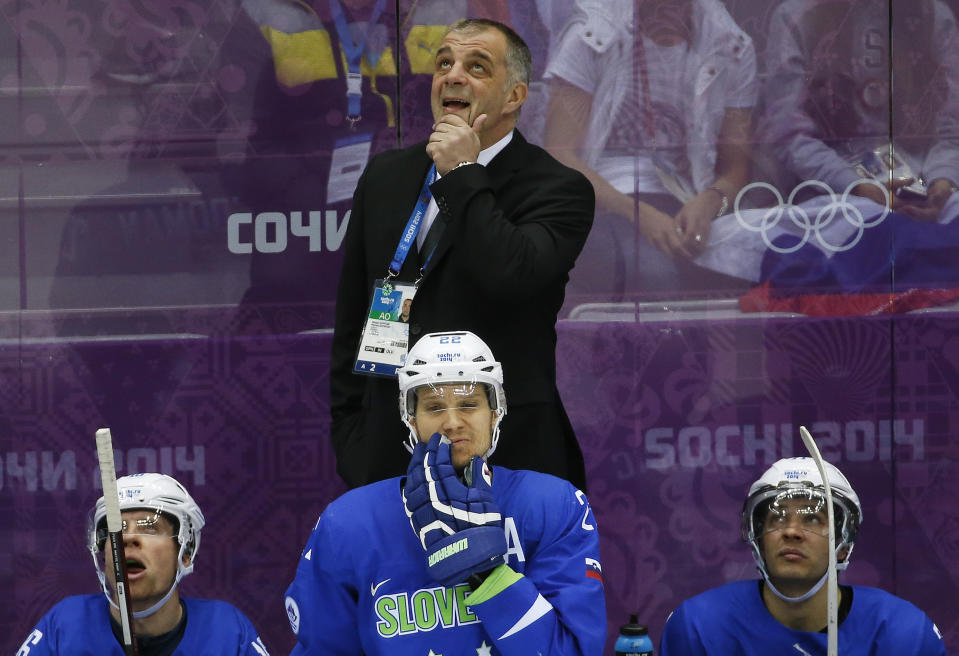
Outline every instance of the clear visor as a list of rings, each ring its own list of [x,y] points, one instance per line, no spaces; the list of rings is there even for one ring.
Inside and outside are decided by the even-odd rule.
[[[825,496],[818,490],[784,490],[767,503],[759,507],[756,519],[756,532],[763,534],[789,529],[800,530],[820,536],[828,536],[828,514]],[[841,516],[837,512],[837,520]]]
[[[173,527],[169,519],[164,516],[160,509],[152,509],[144,511],[137,511],[139,516],[122,519],[122,533],[125,537],[170,538],[176,538]],[[97,546],[102,550],[109,533],[107,528],[106,519],[102,519],[97,529]]]
[[[455,411],[466,414],[472,414],[477,412],[490,410],[489,391],[488,385],[471,381],[453,383],[435,384],[431,383],[414,388],[410,393],[412,403],[408,404],[412,410],[412,414],[438,414],[449,411]]]

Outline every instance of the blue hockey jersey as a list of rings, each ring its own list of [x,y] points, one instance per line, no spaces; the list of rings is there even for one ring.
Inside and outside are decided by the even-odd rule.
[[[57,604],[42,618],[17,652],[15,656],[124,656],[124,650],[112,632],[107,600],[102,593],[67,597]],[[187,613],[187,621],[183,638],[174,652],[174,656],[269,656],[250,620],[234,606],[223,601],[183,598]]]
[[[508,549],[506,564],[522,577],[483,603],[469,604],[470,586],[440,587],[429,575],[423,548],[404,513],[399,477],[354,489],[330,504],[322,514],[306,546],[286,598],[286,608],[298,643],[291,655],[361,655],[457,656],[461,654],[519,656],[592,656],[602,653],[606,629],[605,606],[595,521],[584,494],[565,481],[549,475],[493,467],[493,492],[503,517]]]
[[[731,583],[707,591],[683,602],[665,623],[659,656],[693,656],[711,654],[727,656],[787,656],[825,656],[827,652],[827,634],[792,630],[775,619],[764,606],[756,579]],[[838,652],[844,656],[946,656],[945,646],[940,633],[931,620],[919,609],[909,602],[876,588],[851,586],[853,591],[852,605],[838,632]]]

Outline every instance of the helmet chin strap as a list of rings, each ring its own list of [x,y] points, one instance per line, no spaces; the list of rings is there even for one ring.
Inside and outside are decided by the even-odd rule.
[[[825,583],[828,577],[828,569],[813,587],[803,595],[796,597],[790,597],[780,592],[772,582],[768,574],[759,544],[757,540],[751,540],[750,543],[753,549],[753,555],[755,563],[763,578],[765,583],[774,594],[780,599],[789,603],[800,603],[812,597]],[[848,566],[849,558],[852,552],[853,544],[848,545],[844,542],[837,547],[837,552],[846,547],[847,551],[842,562],[838,563],[837,570],[843,570]]]
[[[136,611],[132,614],[135,619],[139,619],[150,616],[157,612],[169,599],[174,591],[177,587],[182,577],[182,572],[178,571],[174,582],[164,597],[159,601],[148,609],[140,611]]]
[[[182,578],[182,573],[178,571],[175,580],[168,591],[163,598],[148,609],[133,612],[134,619],[141,619],[155,614],[169,599]],[[101,581],[104,587],[104,593],[110,606],[119,611],[119,606],[113,599],[106,586],[105,579],[101,576]]]
[[[497,417],[494,423],[491,436],[491,446],[482,457],[485,461],[490,457],[495,450],[499,440],[500,428],[500,424],[506,413],[501,410],[497,410]],[[410,430],[406,440],[403,445],[406,450],[411,454],[419,440],[417,433],[408,419],[404,419],[404,422]]]
[[[500,433],[500,425],[505,413],[502,409],[497,409],[497,416],[495,420],[491,436],[491,443],[490,447],[484,455],[484,460],[488,460],[497,447]]]
[[[133,618],[140,619],[154,615],[169,600],[173,592],[177,587],[185,574],[190,573],[184,570],[182,565],[185,546],[179,551],[177,572],[173,583],[163,598],[148,609],[133,612]],[[114,601],[108,585],[103,571],[100,566],[96,553],[91,551],[102,590],[108,602],[112,608],[119,610],[118,604]]]
[[[761,570],[765,583],[774,594],[781,600],[791,603],[800,603],[812,597],[824,584],[828,577],[828,570],[811,589],[801,596],[795,597],[789,597],[780,592],[771,581],[764,568]]]

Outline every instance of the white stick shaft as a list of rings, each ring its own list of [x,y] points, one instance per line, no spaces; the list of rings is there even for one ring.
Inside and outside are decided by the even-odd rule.
[[[132,615],[129,603],[125,567],[122,561],[123,550],[122,521],[117,488],[114,456],[110,428],[101,428],[96,431],[96,441],[108,530],[110,538],[111,559],[113,563],[115,583],[123,643],[127,654],[136,653],[132,623]]]
[[[112,445],[112,436],[109,428],[102,428],[96,431],[96,441],[106,513],[108,532],[114,532],[121,531],[122,524],[117,491],[114,455]]]
[[[815,461],[820,474],[825,492],[827,511],[829,556],[827,575],[827,652],[828,656],[838,656],[838,591],[834,511],[831,488],[825,468],[824,462],[818,447],[808,430],[804,426],[800,426],[799,430],[803,441],[810,455]]]

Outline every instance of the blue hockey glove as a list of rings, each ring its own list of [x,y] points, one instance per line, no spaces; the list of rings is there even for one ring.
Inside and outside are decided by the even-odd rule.
[[[474,457],[467,466],[464,475],[467,485],[458,478],[450,458],[450,441],[436,432],[428,443],[416,444],[408,470],[403,495],[404,505],[414,531],[426,552],[428,569],[433,579],[446,587],[466,581],[470,574],[491,569],[502,563],[507,549],[500,511],[492,495],[490,471],[482,458]]]

